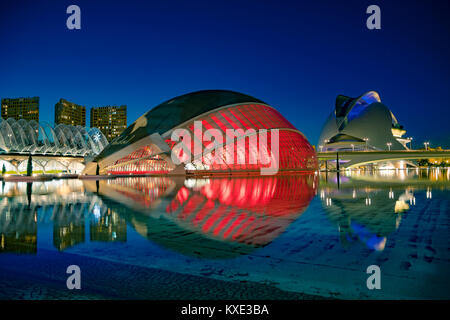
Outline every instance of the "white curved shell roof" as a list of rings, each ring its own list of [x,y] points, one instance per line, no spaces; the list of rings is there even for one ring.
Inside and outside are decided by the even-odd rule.
[[[33,120],[29,121],[22,119],[17,121],[13,118],[4,119],[0,117],[0,153],[17,153],[72,156],[90,156],[99,154],[105,148],[108,143],[106,138],[100,130],[96,128],[87,129],[80,126],[72,126],[60,124],[53,128],[46,122],[39,123]]]

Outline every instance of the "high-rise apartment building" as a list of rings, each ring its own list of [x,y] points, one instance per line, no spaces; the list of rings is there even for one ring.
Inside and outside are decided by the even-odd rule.
[[[86,126],[86,110],[85,106],[82,106],[68,101],[64,99],[60,99],[58,103],[55,104],[55,125],[62,124],[77,126],[78,125],[82,126]]]
[[[3,98],[1,101],[1,117],[4,119],[13,118],[17,120],[23,119],[28,120],[34,120],[39,122],[39,97],[22,97],[18,98]]]
[[[127,105],[122,105],[120,106],[113,106],[95,107],[91,108],[90,117],[90,123],[91,127],[95,127],[99,129],[106,137],[108,141],[112,141],[116,137],[120,135],[127,127]]]

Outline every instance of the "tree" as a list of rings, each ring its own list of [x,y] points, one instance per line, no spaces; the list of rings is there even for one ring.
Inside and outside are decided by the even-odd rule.
[[[32,176],[33,167],[32,164],[32,158],[30,153],[28,160],[27,167],[27,176]]]
[[[3,164],[2,169],[2,174],[3,176],[6,172],[6,169],[5,164]]]
[[[419,167],[420,166],[429,166],[430,164],[428,159],[422,159],[418,160]]]

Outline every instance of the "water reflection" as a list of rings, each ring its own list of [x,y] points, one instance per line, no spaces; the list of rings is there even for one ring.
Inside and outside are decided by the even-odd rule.
[[[91,181],[85,181],[86,188],[100,196],[109,209],[123,217],[139,234],[165,247],[187,255],[211,258],[226,258],[248,253],[271,242],[283,232],[289,224],[300,216],[314,196],[317,188],[317,178],[313,173],[289,177],[196,179],[183,180],[162,177],[154,178],[121,178],[99,181],[98,186]]]
[[[86,218],[90,219],[90,241],[126,241],[126,222],[108,209],[97,196],[86,194],[82,182],[77,180],[61,180],[57,181],[26,183],[2,183],[2,188],[0,204],[0,252],[37,254],[37,242],[38,224],[46,225],[51,222],[53,226],[53,246],[60,251],[86,242],[85,236]]]
[[[127,242],[127,226],[131,227],[141,236],[168,249],[185,255],[207,258],[228,258],[249,253],[272,242],[283,233],[290,224],[301,216],[318,191],[325,216],[336,226],[341,246],[348,249],[359,243],[373,251],[383,251],[389,242],[389,237],[399,229],[405,216],[421,201],[432,201],[434,192],[449,188],[449,170],[414,170],[378,172],[362,171],[342,174],[338,179],[337,173],[268,177],[188,179],[163,177],[120,178],[96,181],[63,180],[29,183],[2,182],[0,198],[0,252],[36,254],[38,246],[38,226],[51,224],[52,230],[52,246],[60,251],[95,242]]]
[[[11,208],[3,198],[0,204],[0,253],[6,253],[10,252],[17,253],[37,253],[37,215],[36,210],[28,208],[28,205],[20,204],[15,208]]]
[[[248,282],[273,285],[283,290],[330,297],[355,298],[377,297],[382,298],[448,298],[448,284],[449,238],[447,230],[450,199],[449,170],[435,170],[407,170],[383,172],[343,172],[339,179],[335,173],[308,175],[269,177],[184,179],[171,177],[123,178],[96,181],[59,180],[29,184],[8,182],[2,184],[0,196],[0,265],[2,274],[11,273],[12,285],[20,287],[22,271],[26,281],[31,278],[28,268],[40,267],[42,271],[54,262],[66,266],[77,259],[86,263],[83,270],[103,278],[104,283],[117,283],[125,292],[140,282],[144,267],[175,273],[238,283]],[[382,291],[361,292],[361,277],[370,264],[377,264],[389,278]],[[113,282],[110,273],[98,271],[101,263],[110,263],[116,277]],[[210,291],[209,282],[199,281],[201,290]]]
[[[327,216],[333,223],[337,225],[341,244],[344,248],[348,248],[357,243],[362,243],[371,250],[380,251],[385,249],[389,235],[399,228],[403,217],[417,203],[415,191],[426,189],[426,199],[432,199],[433,188],[443,190],[449,189],[449,170],[438,169],[434,170],[390,170],[374,172],[368,171],[345,172],[339,176],[335,173],[321,173],[320,199]]]

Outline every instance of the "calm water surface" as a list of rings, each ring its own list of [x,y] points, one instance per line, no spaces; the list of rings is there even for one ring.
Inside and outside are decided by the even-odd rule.
[[[450,171],[446,169],[344,173],[337,177],[336,173],[307,174],[283,177],[176,179],[163,177],[121,178],[106,180],[58,180],[28,184],[8,182],[0,184],[0,299],[153,299],[303,299],[328,298],[351,299],[402,299],[407,298],[450,299],[450,236]],[[81,268],[82,290],[67,290],[66,285],[66,267],[74,264]],[[381,270],[381,290],[368,290],[366,268],[377,264]]]

